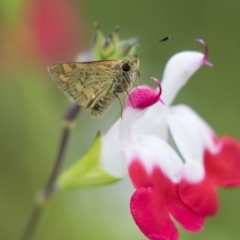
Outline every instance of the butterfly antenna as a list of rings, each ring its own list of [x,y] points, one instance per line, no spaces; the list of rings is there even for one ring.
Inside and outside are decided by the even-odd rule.
[[[171,37],[169,36],[168,36],[164,38],[151,45],[144,48],[137,52],[134,56],[135,57],[137,57],[139,53],[141,53],[149,49],[150,48],[151,48],[162,42],[166,41]]]

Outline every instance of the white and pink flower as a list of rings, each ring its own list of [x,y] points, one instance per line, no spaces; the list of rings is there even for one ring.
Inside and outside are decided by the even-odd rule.
[[[125,173],[126,162],[129,175],[136,190],[131,198],[130,207],[133,218],[140,229],[150,240],[178,240],[178,232],[171,217],[178,221],[187,231],[198,232],[203,226],[205,217],[216,214],[218,210],[218,203],[216,191],[216,187],[240,186],[240,144],[235,140],[226,136],[219,138],[208,124],[187,105],[169,106],[177,93],[192,75],[203,65],[212,65],[207,59],[208,50],[204,40],[197,40],[205,46],[205,54],[189,51],[179,53],[173,56],[168,62],[163,76],[162,85],[163,92],[161,96],[161,87],[157,80],[153,79],[159,86],[158,90],[145,86],[141,86],[132,90],[124,108],[122,119],[116,122],[104,138],[101,159],[106,171],[117,177],[122,177]],[[172,137],[179,153],[168,143],[169,135]]]

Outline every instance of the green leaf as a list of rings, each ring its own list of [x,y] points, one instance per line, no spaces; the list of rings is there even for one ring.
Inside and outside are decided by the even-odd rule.
[[[108,184],[121,180],[113,176],[104,171],[101,166],[100,157],[102,141],[102,136],[99,134],[96,138],[93,144],[89,150],[85,155],[85,156],[80,159],[71,167],[62,173],[58,179],[57,184],[57,189],[65,190],[74,189],[81,189],[81,188],[97,186],[101,185]]]

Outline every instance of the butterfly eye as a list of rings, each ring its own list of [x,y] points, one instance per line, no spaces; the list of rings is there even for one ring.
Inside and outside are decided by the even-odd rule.
[[[128,63],[124,63],[122,66],[122,70],[125,72],[128,72],[131,68],[131,67]]]

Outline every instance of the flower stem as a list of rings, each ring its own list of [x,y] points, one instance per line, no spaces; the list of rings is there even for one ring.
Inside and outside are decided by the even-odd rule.
[[[44,202],[49,198],[56,188],[55,189],[55,184],[58,176],[60,172],[63,160],[71,130],[73,122],[76,118],[80,110],[80,106],[75,103],[73,103],[66,112],[63,118],[63,129],[57,154],[54,164],[47,181],[45,187],[40,191],[38,193],[35,198],[32,209],[28,218],[27,223],[24,229],[22,234],[19,238],[19,240],[30,240],[33,235],[34,231],[36,228],[42,212]]]

